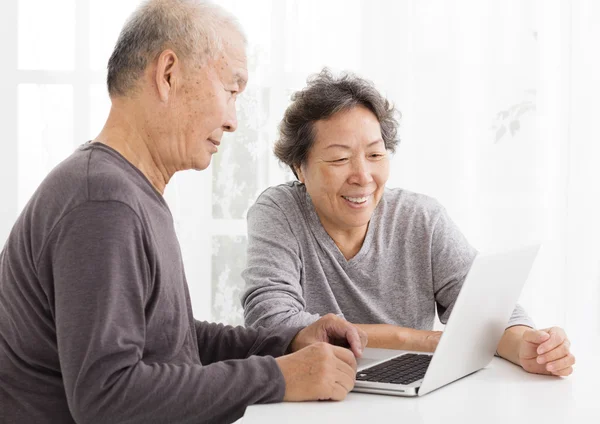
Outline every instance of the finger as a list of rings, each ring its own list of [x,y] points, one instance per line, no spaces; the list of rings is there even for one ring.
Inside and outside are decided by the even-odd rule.
[[[357,330],[360,338],[361,346],[361,355],[362,357],[362,352],[367,345],[368,343],[368,334],[363,330],[357,327],[355,327]]]
[[[344,387],[345,391],[348,392],[354,387],[355,382],[354,373],[350,375],[349,375],[344,372],[337,370],[336,373],[336,382],[343,387]]]
[[[336,359],[336,368],[338,371],[343,373],[353,380],[355,379],[356,375],[356,369],[342,360]]]
[[[575,358],[573,354],[569,354],[562,358],[555,361],[550,362],[546,365],[546,369],[550,372],[558,372],[567,368],[572,367],[575,363]]]
[[[363,340],[367,336],[361,337],[359,329],[342,318],[335,317],[335,324],[329,327],[328,335],[330,339],[342,339],[342,345],[347,345],[356,357],[361,357],[363,349],[364,349]]]
[[[352,352],[347,349],[337,346],[332,346],[335,356],[339,359],[347,364],[356,372],[357,364],[356,359]]]
[[[339,401],[343,400],[346,398],[348,391],[343,385],[337,382],[335,382],[332,387],[332,391],[330,399],[332,400]]]
[[[549,334],[543,331],[533,329],[529,329],[522,333],[522,341],[520,349],[520,357],[523,359],[536,359],[538,355],[537,350],[539,344],[547,340],[550,336]]]
[[[558,376],[566,377],[572,374],[573,373],[573,369],[574,368],[570,367],[557,372],[553,372],[552,374]]]
[[[548,340],[551,336],[546,332],[541,330],[527,329],[523,334],[522,339],[527,342],[535,344],[540,344]]]
[[[569,344],[567,340],[554,349],[544,354],[537,357],[537,364],[543,364],[558,360],[566,356],[570,353],[569,348],[570,342]]]
[[[550,351],[554,349],[563,343],[566,338],[566,335],[562,329],[555,327],[548,329],[548,334],[550,335],[549,339],[541,344],[537,349],[537,354],[543,354]]]
[[[346,328],[345,337],[348,342],[353,353],[357,357],[361,357],[364,346],[357,328],[348,322],[345,326]]]

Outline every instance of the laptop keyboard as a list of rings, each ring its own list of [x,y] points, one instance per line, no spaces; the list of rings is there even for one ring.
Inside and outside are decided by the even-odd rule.
[[[361,371],[357,373],[356,380],[361,381],[376,382],[398,384],[409,384],[423,378],[432,358],[432,355],[414,354],[405,354]]]

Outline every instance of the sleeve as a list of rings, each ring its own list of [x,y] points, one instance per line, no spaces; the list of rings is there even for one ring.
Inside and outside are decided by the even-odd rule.
[[[53,283],[54,311],[58,355],[69,408],[76,422],[92,424],[110,422],[137,423],[165,423],[232,422],[242,416],[246,406],[251,404],[281,401],[285,392],[285,382],[274,358],[253,356],[243,360],[229,360],[205,366],[191,363],[148,362],[144,359],[145,341],[145,305],[150,295],[148,247],[140,220],[128,206],[117,202],[88,202],[67,214],[53,230],[38,266],[50,270]],[[207,337],[202,341],[208,346],[212,341]],[[258,347],[247,352],[261,351]]]
[[[242,275],[245,285],[242,301],[246,325],[271,327],[283,324],[290,326],[303,327],[311,324],[321,317],[317,314],[312,314],[306,311],[306,305],[301,284],[302,261],[298,242],[283,212],[276,205],[257,202],[250,209],[247,216],[248,232],[247,266]]]
[[[298,327],[281,326],[270,329],[260,327],[256,329],[239,326],[235,327],[221,324],[195,321],[201,362],[206,365],[219,361],[246,358],[254,355],[278,357],[285,354],[293,338],[302,329]]]
[[[446,324],[467,274],[477,254],[476,250],[468,242],[457,226],[450,218],[444,208],[440,206],[439,215],[433,227],[431,254],[434,293],[439,317],[442,323]],[[517,325],[524,325],[533,327],[533,323],[524,310],[520,305],[516,305],[508,324],[506,328]]]

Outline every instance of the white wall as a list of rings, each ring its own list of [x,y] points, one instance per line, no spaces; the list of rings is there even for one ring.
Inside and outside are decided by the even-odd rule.
[[[563,325],[584,346],[588,331],[600,332],[600,262],[598,253],[600,194],[598,130],[596,123],[600,93],[600,61],[597,49],[600,3],[592,0],[495,0],[309,1],[231,0],[221,2],[239,17],[249,36],[250,84],[240,103],[240,130],[224,140],[223,147],[208,172],[178,174],[166,193],[176,221],[197,318],[239,322],[240,305],[238,299],[245,254],[245,210],[264,187],[284,181],[290,175],[273,160],[271,147],[290,93],[304,85],[306,77],[326,65],[335,70],[350,69],[372,80],[402,111],[401,146],[394,160],[390,184],[438,197],[475,246],[486,251],[539,240],[545,243],[521,300],[540,326]],[[43,176],[77,145],[97,135],[110,106],[104,87],[104,68],[119,29],[137,1],[65,0],[4,0],[0,5],[0,46],[4,55],[0,72],[0,114],[3,139],[0,145],[0,244],[5,240],[16,216]],[[512,125],[515,132],[498,133],[500,127]]]

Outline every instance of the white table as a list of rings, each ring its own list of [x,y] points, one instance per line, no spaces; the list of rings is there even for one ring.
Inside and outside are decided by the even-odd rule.
[[[435,424],[456,423],[521,423],[542,424],[591,423],[600,424],[600,355],[593,357],[596,352],[590,352],[585,356],[578,355],[574,374],[567,378],[560,378],[528,374],[518,367],[500,358],[495,358],[485,369],[419,398],[408,398],[379,395],[352,393],[342,402],[310,402],[255,405],[248,408],[242,420],[242,424],[290,423],[366,423],[370,424],[387,422]]]

